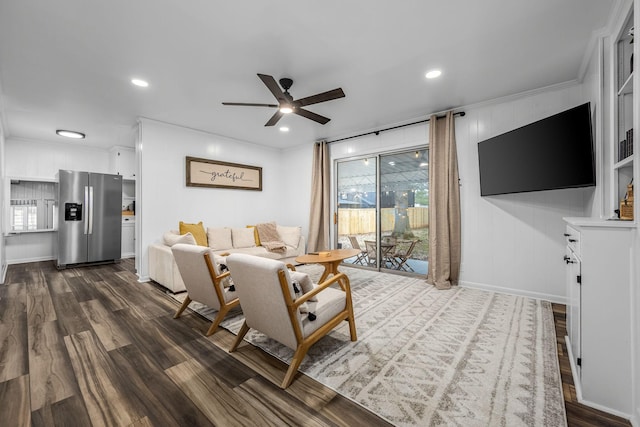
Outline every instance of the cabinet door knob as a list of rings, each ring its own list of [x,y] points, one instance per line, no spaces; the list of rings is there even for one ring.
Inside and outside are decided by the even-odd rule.
[[[578,240],[575,239],[568,239],[569,242],[574,243]]]
[[[566,237],[569,237],[571,235],[568,233],[564,233],[565,238]]]

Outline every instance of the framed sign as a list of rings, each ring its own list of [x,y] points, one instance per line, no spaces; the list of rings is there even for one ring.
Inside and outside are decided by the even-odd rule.
[[[192,187],[228,188],[249,190],[262,191],[262,167],[244,165],[186,156],[186,185]]]

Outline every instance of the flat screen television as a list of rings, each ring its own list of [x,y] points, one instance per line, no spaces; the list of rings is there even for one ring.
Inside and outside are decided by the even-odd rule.
[[[502,194],[594,186],[596,184],[590,103],[581,105],[503,134],[478,143],[481,196],[486,196]]]

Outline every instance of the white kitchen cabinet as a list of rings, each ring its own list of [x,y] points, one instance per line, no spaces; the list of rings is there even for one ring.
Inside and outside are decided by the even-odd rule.
[[[135,152],[134,148],[118,146],[115,146],[110,149],[110,170],[112,174],[122,175],[124,180],[136,180],[136,169]]]
[[[121,251],[121,258],[128,258],[135,257],[135,217],[129,217],[123,216],[122,228]]]
[[[628,418],[632,412],[632,330],[631,325],[632,267],[631,262],[634,224],[624,221],[610,221],[587,218],[565,218],[568,224],[565,235],[567,244],[565,259],[567,266],[567,346],[571,353],[571,362],[578,399],[586,405]]]

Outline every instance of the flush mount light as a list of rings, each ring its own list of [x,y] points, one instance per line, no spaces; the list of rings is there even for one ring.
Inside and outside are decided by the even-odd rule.
[[[284,114],[288,114],[293,112],[293,109],[291,107],[287,106],[284,106],[280,108],[280,112]]]
[[[432,71],[428,71],[425,76],[426,78],[431,79],[439,77],[442,73],[440,70],[430,70]]]
[[[85,138],[85,134],[79,132],[66,130],[56,130],[57,135],[69,138],[78,139],[83,139]]]
[[[149,86],[149,83],[146,81],[141,79],[133,78],[135,79],[131,79],[131,83],[137,86],[141,87],[145,87],[145,88]]]
[[[289,127],[283,126],[278,129],[282,132],[289,132],[290,128],[289,130]]]

